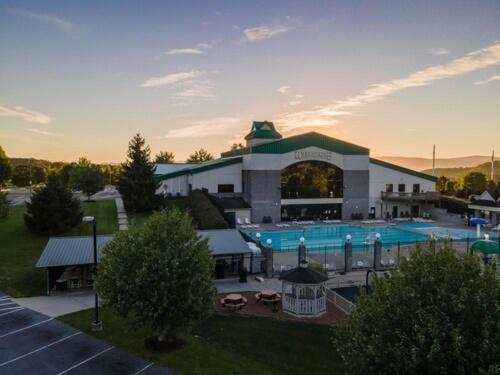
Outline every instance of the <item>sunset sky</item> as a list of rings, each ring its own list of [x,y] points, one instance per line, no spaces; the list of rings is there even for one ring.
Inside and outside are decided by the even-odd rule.
[[[437,145],[439,157],[488,154],[496,147],[500,155],[500,1],[209,1],[5,1],[0,2],[0,144],[10,156],[69,161],[85,156],[96,162],[118,162],[124,159],[128,140],[138,131],[145,137],[154,154],[162,149],[174,152],[178,161],[183,161],[191,151],[203,147],[217,156],[246,134],[253,120],[272,120],[284,136],[313,130],[370,148],[373,156],[388,155],[431,157],[433,142]]]

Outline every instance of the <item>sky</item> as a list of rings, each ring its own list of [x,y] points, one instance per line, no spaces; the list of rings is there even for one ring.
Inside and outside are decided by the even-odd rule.
[[[50,160],[72,161],[84,156],[95,162],[119,162],[125,159],[128,140],[138,131],[145,137],[153,155],[161,150],[174,152],[177,161],[183,161],[194,150],[203,147],[217,157],[234,142],[242,142],[254,120],[272,120],[283,136],[315,131],[369,148],[372,156],[388,155],[430,157],[435,143],[438,157],[490,154],[495,147],[500,155],[500,1],[256,1],[5,1],[0,2],[0,144],[10,157],[32,157]]]

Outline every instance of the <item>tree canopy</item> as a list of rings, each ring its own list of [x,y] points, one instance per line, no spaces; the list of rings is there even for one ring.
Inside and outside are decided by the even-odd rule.
[[[122,164],[122,168],[118,177],[117,186],[122,197],[127,211],[136,212],[143,212],[150,211],[158,206],[160,197],[155,194],[160,184],[154,179],[155,168],[154,164],[150,160],[150,148],[145,144],[145,140],[138,132],[129,143],[127,154],[128,160]]]
[[[47,175],[46,171],[42,166],[38,165],[17,165],[12,172],[12,176],[11,180],[14,185],[21,187],[29,186],[31,181],[31,184],[38,184],[43,183],[47,180]]]
[[[11,171],[12,173],[10,162],[6,154],[1,146],[0,147],[0,187],[4,186],[7,182],[11,176]]]
[[[174,163],[175,159],[174,155],[172,152],[164,151],[160,151],[155,157],[155,162],[158,163]]]
[[[212,154],[211,154],[206,150],[202,148],[200,148],[200,149],[196,151],[189,156],[187,160],[187,163],[200,163],[205,161],[214,160],[214,158]]]
[[[47,183],[44,187],[37,189],[31,198],[31,203],[27,203],[27,212],[25,215],[25,222],[28,228],[35,232],[47,234],[55,234],[64,232],[81,223],[82,213],[80,207],[80,201],[72,196],[72,192],[61,181],[58,175],[52,173],[48,179]]]
[[[0,193],[0,220],[7,218],[9,214],[10,208],[10,206],[7,197],[7,193],[1,192]]]
[[[86,158],[80,158],[78,162],[71,170],[69,175],[70,185],[73,189],[81,191],[86,195],[88,200],[90,200],[90,196],[104,189],[105,184],[104,180],[104,176],[101,170],[98,166],[94,165]]]
[[[494,268],[482,265],[479,256],[472,254],[459,258],[451,247],[439,249],[417,249],[408,262],[403,260],[400,270],[395,270],[374,281],[372,294],[363,293],[344,325],[339,326],[336,332],[334,342],[352,374],[460,374],[497,373],[500,369],[499,357],[500,349],[500,280],[496,278]]]
[[[230,150],[235,151],[233,150],[243,149],[245,146],[241,143],[233,143],[231,146]]]
[[[191,222],[189,215],[174,208],[154,213],[146,223],[139,227],[131,226],[128,231],[122,231],[104,248],[97,279],[97,288],[100,294],[118,314],[128,319],[133,326],[147,326],[158,332],[159,340],[174,340],[180,333],[188,331],[194,325],[209,316],[213,312],[216,292],[212,278],[214,266],[213,258],[209,250],[207,240],[199,238]]]
[[[472,172],[464,177],[463,184],[464,189],[467,194],[480,194],[486,189],[487,185],[487,178],[483,173],[479,172]]]

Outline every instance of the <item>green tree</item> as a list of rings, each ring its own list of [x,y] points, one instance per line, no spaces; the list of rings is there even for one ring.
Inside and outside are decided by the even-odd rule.
[[[133,212],[141,212],[150,211],[158,206],[160,197],[155,194],[160,184],[154,179],[155,168],[154,164],[150,161],[150,151],[149,147],[145,145],[145,139],[137,133],[129,143],[127,155],[128,159],[122,166],[121,172],[118,179],[117,186],[122,197],[127,210]]]
[[[230,150],[232,150],[232,151],[244,148],[244,145],[241,143],[233,143],[231,146]]]
[[[44,167],[39,165],[19,165],[14,168],[12,172],[12,176],[11,180],[13,184],[19,187],[25,187],[31,184],[38,184],[46,182],[47,174]]]
[[[61,181],[60,176],[51,173],[45,186],[36,190],[31,198],[31,203],[27,203],[27,212],[25,215],[25,222],[28,228],[37,233],[50,234],[55,234],[64,232],[81,223],[82,214],[79,200],[73,197],[72,193]]]
[[[10,206],[7,197],[7,193],[0,192],[0,220],[7,218],[10,210]]]
[[[439,193],[444,194],[446,193],[446,184],[451,180],[445,176],[440,176],[436,181],[436,189]]]
[[[480,194],[486,189],[487,185],[487,178],[483,173],[479,172],[471,172],[464,177],[463,182],[463,187],[465,191],[466,195],[473,194]]]
[[[372,282],[373,292],[369,294],[363,293],[345,323],[338,327],[334,337],[335,345],[352,374],[473,374],[484,373],[495,374],[499,372],[500,334],[500,279],[496,278],[494,267],[483,267],[479,256],[470,253],[461,259],[450,246],[435,250],[430,248],[417,250],[408,261],[403,260],[400,270],[395,270]]]
[[[157,212],[142,226],[133,226],[127,231],[120,231],[103,251],[96,283],[99,293],[118,314],[128,319],[133,326],[148,326],[158,333],[159,341],[170,341],[176,339],[180,333],[186,332],[196,324],[209,316],[213,310],[216,291],[212,277],[214,264],[206,239],[201,239],[197,234],[191,222],[189,215],[174,208]]]
[[[10,162],[6,154],[1,146],[0,147],[0,188],[4,186],[10,178],[11,176],[12,171]]]
[[[172,152],[164,151],[160,151],[155,157],[155,162],[158,163],[174,163],[174,155]]]
[[[87,196],[87,200],[90,200],[90,197],[96,193],[104,189],[105,183],[103,174],[99,167],[90,163],[89,159],[80,158],[76,166],[71,169],[70,176],[70,186],[74,189],[80,191]]]
[[[188,159],[187,158],[187,163],[200,163],[205,161],[214,160],[214,158],[212,154],[211,154],[206,150],[202,148],[201,148],[190,155]]]

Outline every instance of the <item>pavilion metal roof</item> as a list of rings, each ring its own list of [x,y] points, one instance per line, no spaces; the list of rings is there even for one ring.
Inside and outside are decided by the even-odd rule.
[[[217,256],[226,255],[242,254],[251,253],[248,245],[238,230],[234,229],[220,229],[218,230],[199,230],[198,234],[203,237],[208,238],[210,250],[211,250],[213,255]]]
[[[72,266],[93,264],[93,236],[82,236],[80,237],[51,237],[46,246],[36,265],[37,268],[43,268],[65,266]],[[100,258],[102,248],[114,237],[111,235],[99,235],[97,238],[97,258]]]

